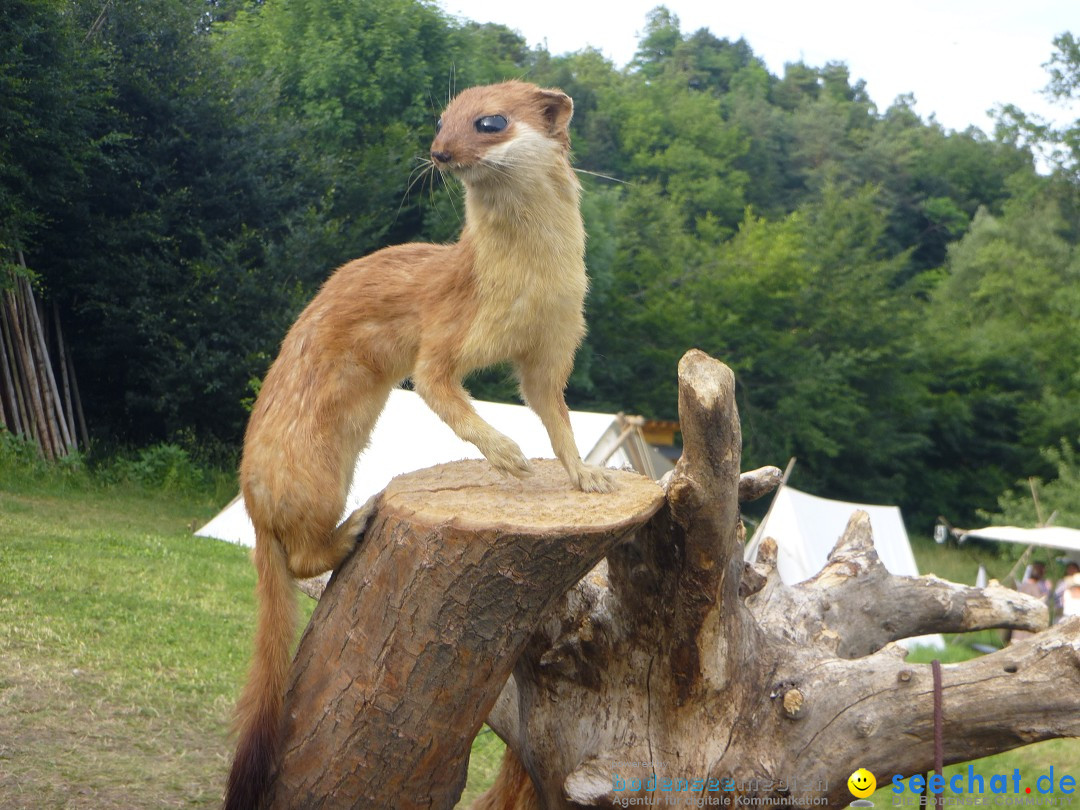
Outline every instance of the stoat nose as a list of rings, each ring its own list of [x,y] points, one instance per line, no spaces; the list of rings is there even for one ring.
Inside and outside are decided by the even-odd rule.
[[[452,153],[445,151],[440,151],[432,150],[430,154],[433,161],[438,164],[442,164],[449,163],[452,159]]]

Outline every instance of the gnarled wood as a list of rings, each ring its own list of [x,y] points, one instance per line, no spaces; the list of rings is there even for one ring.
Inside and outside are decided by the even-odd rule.
[[[815,644],[844,659],[872,654],[890,642],[932,632],[960,632],[1003,627],[1036,631],[1047,628],[1049,619],[1047,606],[1039,600],[993,583],[987,589],[962,586],[933,576],[911,577],[890,575],[874,549],[869,516],[861,510],[855,512],[821,572],[807,581],[791,586],[783,584],[775,567],[776,543],[769,537],[763,543],[755,570],[766,577],[760,591],[750,596],[747,602],[762,628],[775,637],[800,645]]]
[[[699,352],[690,352],[680,365],[680,418],[686,450],[663,495],[652,483],[625,473],[615,496],[571,492],[555,464],[541,464],[538,478],[525,482],[499,480],[482,461],[450,465],[399,479],[387,490],[365,541],[331,581],[298,653],[287,709],[287,742],[273,796],[276,807],[452,807],[463,784],[468,746],[483,717],[508,744],[505,775],[478,807],[608,807],[631,799],[686,800],[718,795],[785,801],[848,803],[846,780],[854,762],[880,774],[925,772],[932,762],[933,705],[930,666],[905,663],[901,639],[926,633],[1007,626],[1035,630],[1046,626],[1045,606],[1001,587],[969,588],[934,578],[889,575],[874,551],[868,517],[856,512],[820,574],[790,587],[775,574],[775,546],[767,540],[756,564],[743,564],[738,499],[778,481],[778,470],[739,475],[740,436],[731,371]],[[1056,736],[1080,735],[1080,619],[992,655],[944,668],[946,761],[953,762]]]
[[[766,466],[754,470],[742,473],[739,480],[738,497],[739,502],[747,502],[756,500],[774,491],[779,485],[783,477],[783,472],[775,466]]]
[[[798,687],[804,696],[805,720],[777,723],[789,727],[783,741],[782,771],[829,778],[829,798],[836,803],[851,801],[843,780],[841,763],[856,763],[876,774],[912,774],[928,771],[933,755],[932,677],[929,665],[908,665],[892,647],[860,660],[805,658],[781,675],[787,689]],[[990,655],[957,664],[943,664],[945,764],[978,758],[1033,742],[1059,737],[1080,735],[1080,617]]]
[[[601,806],[634,794],[612,794],[614,776],[650,776],[656,763],[676,763],[679,771],[705,777],[730,744],[731,728],[754,724],[745,711],[760,694],[770,661],[756,658],[762,635],[738,594],[744,568],[739,537],[740,431],[734,400],[734,378],[728,368],[700,352],[689,352],[680,364],[680,419],[685,451],[667,487],[668,509],[658,514],[634,540],[613,550],[604,564],[561,599],[555,614],[561,619],[543,624],[529,644],[488,722],[519,755],[535,781],[542,807]]]
[[[883,774],[926,771],[932,763],[931,668],[904,662],[905,651],[891,642],[913,635],[1001,626],[1045,628],[1046,610],[1033,599],[996,587],[975,590],[930,577],[911,578],[890,576],[875,555],[867,516],[856,513],[822,573],[803,584],[784,586],[767,558],[752,566],[743,565],[737,529],[725,520],[741,478],[727,471],[738,462],[738,431],[716,425],[736,416],[730,375],[692,352],[681,366],[680,418],[688,450],[668,489],[669,507],[560,601],[555,620],[544,623],[530,642],[488,720],[532,775],[535,794],[543,808],[606,807],[631,799],[677,802],[709,796],[849,803],[846,780],[854,762]],[[1022,645],[979,660],[945,667],[946,757],[950,762],[1003,750],[1025,742],[1076,733],[1080,718],[1080,672],[1074,626],[1051,630]],[[695,538],[703,515],[724,538]],[[682,595],[679,590],[708,582],[715,591]],[[727,442],[691,453],[692,442]],[[696,662],[680,653],[692,639]],[[687,600],[704,608],[686,611]]]

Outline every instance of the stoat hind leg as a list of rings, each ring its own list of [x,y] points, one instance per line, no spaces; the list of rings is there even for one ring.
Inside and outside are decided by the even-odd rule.
[[[344,523],[328,532],[322,533],[321,542],[306,543],[301,550],[290,550],[288,554],[288,567],[291,574],[297,579],[312,578],[337,567],[353,549],[356,543],[358,533],[351,522],[352,514]]]
[[[297,578],[310,578],[335,568],[349,555],[364,532],[375,508],[376,495],[339,523],[351,485],[357,457],[366,446],[371,433],[389,394],[389,385],[377,385],[374,381],[367,385],[366,395],[355,402],[350,416],[351,432],[334,437],[338,454],[327,458],[325,467],[308,469],[310,479],[305,486],[291,493],[292,501],[289,516],[295,522],[294,532],[280,532],[278,536],[287,538],[286,547],[289,571]],[[336,490],[336,498],[328,495]]]
[[[366,530],[369,522],[375,511],[378,495],[373,495],[363,505],[352,512],[334,531],[334,542],[347,542],[354,545],[359,541]]]
[[[320,581],[322,586],[315,589],[320,593],[329,580],[332,570],[337,568],[352,551],[361,540],[375,511],[378,495],[371,497],[363,506],[355,510],[331,533],[329,545],[325,547],[326,551],[325,555],[307,555],[299,562],[301,573],[293,573],[299,580]],[[301,591],[310,592],[301,581]],[[296,565],[295,559],[290,559],[290,566]],[[307,573],[315,570],[320,570],[314,574]]]

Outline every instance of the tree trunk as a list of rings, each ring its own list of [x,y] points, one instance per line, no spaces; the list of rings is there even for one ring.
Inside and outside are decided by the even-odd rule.
[[[611,549],[649,519],[663,504],[663,493],[655,483],[630,473],[619,473],[620,489],[613,496],[573,492],[557,462],[536,462],[536,474],[525,482],[503,480],[483,461],[439,466],[394,480],[381,497],[378,514],[361,545],[331,580],[297,652],[285,709],[284,753],[268,804],[272,807],[452,807],[464,786],[470,746],[533,630],[554,604]]]
[[[481,462],[461,462],[397,479],[387,491],[362,547],[341,567],[321,601],[298,654],[288,701],[284,753],[273,793],[273,807],[453,807],[462,786],[469,743],[484,717],[508,745],[508,770],[526,769],[539,807],[610,807],[630,798],[718,806],[734,795],[789,802],[849,803],[846,776],[859,765],[880,774],[925,772],[934,759],[931,667],[905,663],[898,640],[914,635],[995,627],[1037,630],[1047,626],[1045,605],[1001,587],[967,588],[932,577],[891,576],[876,557],[866,514],[856,512],[822,572],[807,582],[785,586],[775,570],[775,544],[768,540],[756,565],[744,564],[738,500],[775,487],[780,472],[772,468],[739,476],[740,436],[731,370],[695,350],[680,362],[680,412],[685,451],[662,496],[652,483],[626,473],[615,496],[572,493],[553,462],[526,484],[501,481]],[[960,761],[1046,738],[1080,734],[1080,619],[992,655],[944,668],[946,760]],[[521,780],[510,773],[490,796],[484,807],[522,798]]]

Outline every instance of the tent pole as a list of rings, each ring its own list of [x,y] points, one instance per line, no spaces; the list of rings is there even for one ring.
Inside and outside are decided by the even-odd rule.
[[[773,493],[773,498],[765,515],[760,522],[754,532],[748,545],[754,544],[758,540],[758,536],[762,529],[766,524],[774,506],[777,501],[777,497],[788,481],[797,460],[793,455],[789,460],[784,471],[781,481]]]
[[[1014,588],[1017,583],[1016,574],[1017,570],[1026,565],[1028,560],[1032,553],[1035,546],[1036,545],[1030,544],[1014,565],[1006,576],[1006,580],[1012,580]]]

